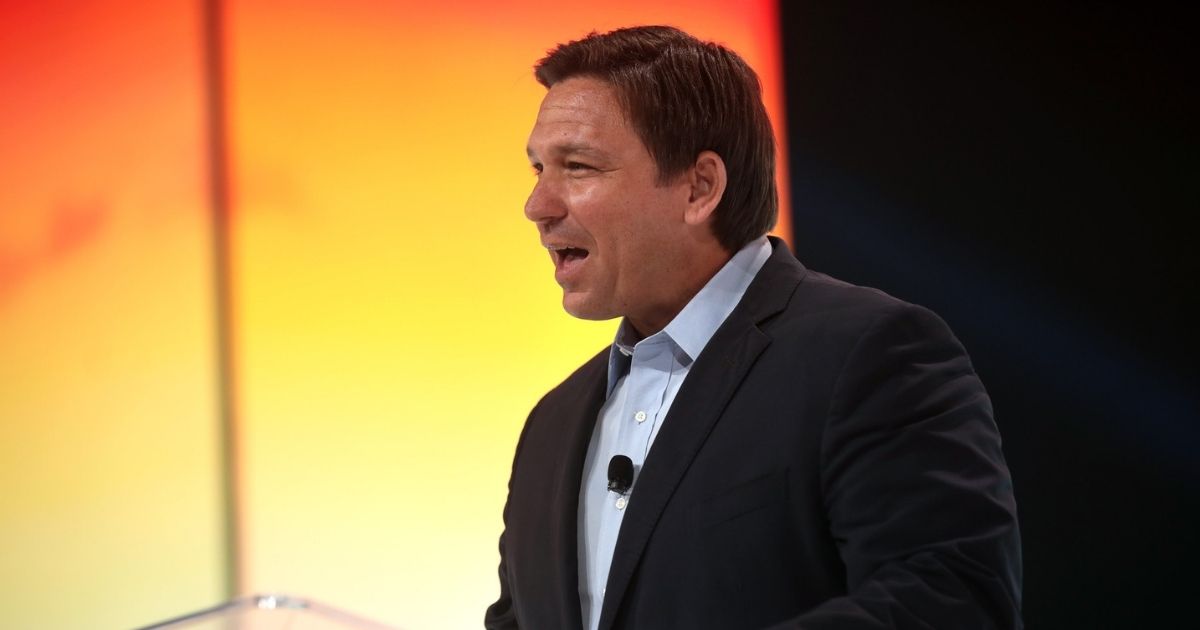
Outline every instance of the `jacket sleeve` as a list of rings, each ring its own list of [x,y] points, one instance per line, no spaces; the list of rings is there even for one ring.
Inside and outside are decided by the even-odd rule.
[[[848,356],[835,387],[822,444],[822,490],[830,528],[846,569],[847,595],[833,599],[778,627],[860,629],[1020,628],[1021,557],[1015,500],[990,401],[964,350],[943,321],[925,309],[903,303],[891,309],[873,323]]]
[[[499,598],[486,609],[484,620],[484,625],[487,630],[507,630],[519,628],[506,553],[506,537],[509,525],[509,515],[512,508],[512,477],[517,468],[521,452],[530,423],[542,403],[540,400],[530,413],[523,428],[516,447],[508,487],[508,495],[503,512],[504,530],[499,537],[499,549],[500,561],[498,571],[500,590]]]
[[[484,625],[487,630],[515,629],[520,627],[517,622],[507,575],[507,568],[505,558],[505,548],[504,533],[500,537],[499,549],[501,558],[499,568],[500,594],[498,600],[486,609]]]

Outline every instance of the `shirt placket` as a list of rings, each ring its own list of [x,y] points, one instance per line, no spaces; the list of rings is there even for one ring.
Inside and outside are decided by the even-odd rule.
[[[618,418],[615,449],[608,453],[608,459],[615,455],[625,455],[633,461],[635,472],[634,485],[624,496],[606,489],[598,536],[597,575],[607,575],[624,514],[633,495],[633,490],[648,453],[650,442],[658,422],[673,363],[670,339],[664,338],[647,338],[635,347],[628,373],[622,385],[625,390],[622,394],[623,401]],[[605,594],[602,587],[598,595],[601,602]]]

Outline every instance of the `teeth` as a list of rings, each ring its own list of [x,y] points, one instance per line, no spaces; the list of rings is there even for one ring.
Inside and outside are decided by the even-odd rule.
[[[543,245],[547,250],[558,259],[564,259],[573,255],[578,258],[582,258],[587,257],[588,251],[582,248],[566,245]]]

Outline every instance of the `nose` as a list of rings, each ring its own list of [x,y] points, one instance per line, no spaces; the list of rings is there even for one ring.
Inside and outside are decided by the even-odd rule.
[[[550,224],[562,218],[566,213],[566,207],[561,198],[547,176],[543,175],[538,180],[526,201],[524,211],[526,216],[529,220],[539,224]]]

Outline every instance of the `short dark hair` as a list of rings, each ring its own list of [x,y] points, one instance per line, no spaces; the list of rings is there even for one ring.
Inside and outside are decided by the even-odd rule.
[[[630,122],[657,164],[659,182],[666,183],[692,166],[701,151],[711,150],[720,155],[727,169],[727,188],[715,211],[714,233],[723,247],[733,253],[770,230],[777,220],[778,200],[775,179],[775,145],[771,125],[761,98],[761,85],[755,72],[734,52],[714,42],[705,42],[670,26],[639,26],[599,34],[594,32],[582,39],[557,46],[534,66],[536,79],[547,88],[572,77],[595,77],[613,86]]]

